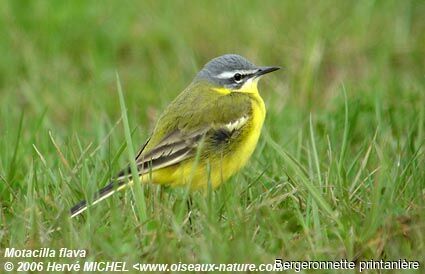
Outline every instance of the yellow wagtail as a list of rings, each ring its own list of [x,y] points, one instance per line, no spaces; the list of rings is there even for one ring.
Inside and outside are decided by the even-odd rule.
[[[188,186],[192,189],[207,188],[209,183],[214,189],[244,166],[252,154],[257,144],[265,117],[266,111],[264,103],[258,92],[257,84],[261,76],[279,69],[279,67],[258,67],[239,55],[227,54],[216,58],[207,63],[187,88],[177,96],[161,115],[150,138],[139,152],[135,160],[141,181],[173,186]],[[123,170],[106,186],[99,191],[90,206],[95,204],[133,183],[130,166]],[[86,210],[89,205],[86,201],[82,201],[71,209],[71,217],[75,216]]]

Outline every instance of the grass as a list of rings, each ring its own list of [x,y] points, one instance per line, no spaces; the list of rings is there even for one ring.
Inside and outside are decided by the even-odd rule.
[[[31,248],[41,247],[87,249],[89,255],[83,260],[119,260],[133,262],[273,263],[275,258],[290,260],[336,260],[401,259],[418,260],[424,266],[425,232],[425,80],[424,76],[425,6],[421,1],[267,1],[153,2],[106,1],[101,5],[82,1],[46,2],[6,1],[0,10],[0,50],[3,54],[0,66],[0,247]],[[84,217],[70,220],[67,215],[70,207],[80,199],[89,197],[134,156],[134,149],[143,144],[161,111],[191,80],[200,67],[211,58],[229,52],[239,53],[260,65],[279,65],[286,68],[262,81],[260,87],[268,112],[261,140],[248,166],[223,186],[205,196],[194,192],[190,220],[185,205],[186,191],[148,186],[125,191],[92,208]],[[116,71],[121,78],[122,89],[117,87]],[[62,257],[62,262],[75,262]]]

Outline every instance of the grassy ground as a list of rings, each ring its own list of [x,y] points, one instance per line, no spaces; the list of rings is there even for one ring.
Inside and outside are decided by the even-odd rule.
[[[40,247],[86,249],[89,254],[85,260],[118,260],[133,262],[273,263],[275,258],[299,260],[326,260],[346,258],[350,260],[382,259],[391,260],[404,259],[419,260],[424,268],[425,240],[425,76],[425,4],[421,1],[181,1],[172,2],[152,1],[136,4],[130,1],[91,2],[81,1],[6,1],[0,7],[0,59],[0,247],[33,248]],[[279,65],[285,68],[264,80],[259,86],[267,105],[268,114],[260,143],[248,166],[221,188],[207,195],[194,194],[191,221],[189,225],[183,191],[148,186],[143,190],[148,214],[144,216],[132,190],[125,191],[95,207],[84,217],[70,220],[67,216],[70,205],[92,193],[129,160],[117,88],[116,71],[120,75],[134,147],[143,144],[161,110],[187,85],[200,67],[211,58],[225,53],[240,53],[260,65]]]

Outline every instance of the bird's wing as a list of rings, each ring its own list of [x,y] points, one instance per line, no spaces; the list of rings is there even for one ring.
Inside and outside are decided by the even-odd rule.
[[[207,128],[200,130],[188,135],[179,130],[174,131],[168,135],[158,144],[148,152],[142,150],[138,155],[136,159],[136,164],[139,175],[141,175],[158,169],[176,164],[192,156],[196,152],[201,140],[208,130]],[[131,171],[130,166],[128,166],[120,172],[119,172],[115,179],[118,181],[125,179],[131,178]]]

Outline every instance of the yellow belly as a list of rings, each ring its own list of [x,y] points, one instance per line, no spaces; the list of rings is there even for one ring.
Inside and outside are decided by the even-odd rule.
[[[213,189],[217,187],[228,179],[245,165],[254,151],[259,138],[266,113],[264,103],[258,93],[250,94],[252,98],[252,116],[248,123],[250,123],[249,131],[244,136],[240,143],[234,147],[231,152],[224,157],[212,157],[203,161],[196,162],[193,158],[178,165],[168,167],[157,170],[149,174],[143,175],[141,179],[144,182],[152,182],[157,184],[168,185],[173,187],[178,186],[184,186],[189,185],[191,189],[197,189],[208,188],[209,183]]]

